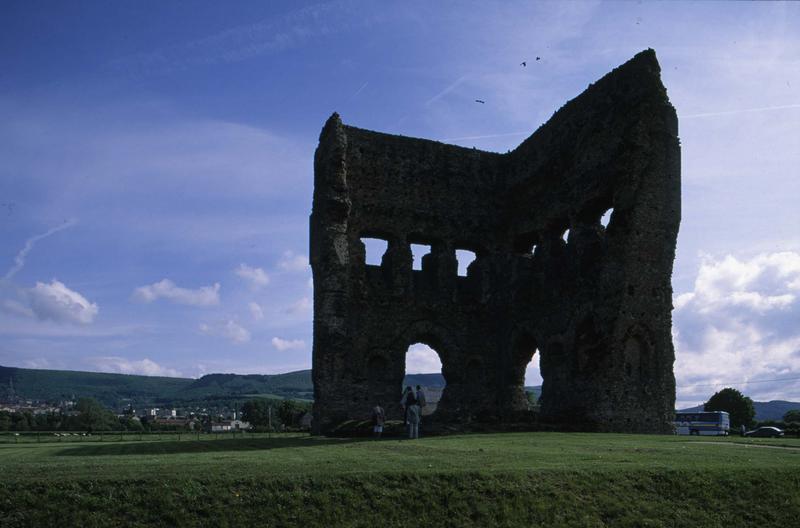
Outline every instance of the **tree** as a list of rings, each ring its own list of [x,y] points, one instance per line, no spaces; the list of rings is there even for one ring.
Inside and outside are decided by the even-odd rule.
[[[269,413],[269,406],[266,400],[262,399],[246,401],[242,407],[242,419],[248,422],[255,427],[265,427],[269,425],[270,418]],[[275,419],[274,415],[272,418]]]
[[[796,422],[800,423],[800,409],[793,409],[786,412],[783,416],[783,421],[787,423],[787,424],[791,422]]]
[[[78,412],[74,425],[77,429],[90,431],[102,431],[118,429],[120,428],[117,418],[113,413],[93,398],[82,398],[78,400],[75,408]]]
[[[755,412],[752,399],[744,395],[736,389],[730,388],[725,388],[714,394],[704,405],[704,411],[725,411],[729,413],[730,417],[730,424],[732,429],[737,429],[743,425],[750,428],[754,423]]]

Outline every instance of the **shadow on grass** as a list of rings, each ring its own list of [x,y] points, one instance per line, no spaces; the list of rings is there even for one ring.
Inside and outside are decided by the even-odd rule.
[[[187,453],[227,452],[244,451],[263,451],[275,449],[311,447],[331,445],[342,445],[350,443],[369,441],[368,439],[341,439],[310,437],[296,437],[292,438],[225,439],[219,440],[152,441],[144,442],[129,442],[117,444],[97,444],[66,448],[56,453],[56,456],[102,456],[125,455],[163,455]]]

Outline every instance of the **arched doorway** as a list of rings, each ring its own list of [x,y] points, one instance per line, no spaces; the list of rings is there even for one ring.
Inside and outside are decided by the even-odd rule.
[[[542,383],[543,381],[540,369],[540,354],[538,349],[535,349],[531,359],[526,366],[524,378],[524,390],[529,406],[529,410],[538,411],[539,407],[538,401],[541,394]]]
[[[425,342],[415,342],[406,350],[404,377],[398,398],[400,398],[404,389],[410,385],[415,392],[418,386],[424,392],[426,404],[422,410],[423,416],[430,416],[435,412],[442,397],[446,384],[446,380],[442,372],[442,363],[440,355],[437,351]]]

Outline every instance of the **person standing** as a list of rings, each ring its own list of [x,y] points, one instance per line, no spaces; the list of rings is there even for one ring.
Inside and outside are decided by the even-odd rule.
[[[416,397],[417,403],[422,411],[427,405],[425,393],[420,385],[416,385]]]
[[[407,407],[406,415],[407,419],[408,437],[410,439],[415,439],[419,438],[419,427],[421,411],[419,405],[415,402]]]
[[[404,391],[400,403],[403,408],[404,412],[404,425],[407,426],[408,424],[408,410],[410,406],[416,404],[416,398],[413,391],[411,386],[407,386]]]
[[[372,410],[373,435],[375,439],[380,439],[382,434],[385,423],[385,414],[384,410],[379,402]]]
[[[419,438],[419,432],[421,428],[421,419],[425,408],[427,404],[425,393],[420,385],[416,385],[416,400],[419,407],[419,413],[420,421],[418,425],[417,436]]]

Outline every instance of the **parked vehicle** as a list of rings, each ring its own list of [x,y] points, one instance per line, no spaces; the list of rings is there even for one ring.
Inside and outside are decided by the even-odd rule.
[[[725,436],[729,434],[730,424],[729,413],[722,411],[715,411],[711,412],[698,412],[676,413],[674,424],[676,434],[683,435],[706,435]]]
[[[784,436],[784,431],[776,427],[770,426],[763,426],[754,430],[746,432],[744,436],[751,437],[766,437],[775,438]]]

